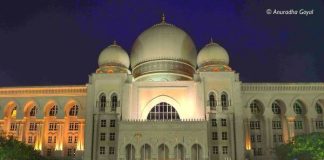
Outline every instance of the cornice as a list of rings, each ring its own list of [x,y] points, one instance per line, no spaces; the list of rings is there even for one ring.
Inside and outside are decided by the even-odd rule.
[[[324,92],[324,83],[242,83],[242,84],[241,88],[242,92],[255,92],[272,91],[276,91],[291,92],[301,91]]]
[[[37,97],[56,96],[86,96],[87,92],[87,87],[84,85],[74,85],[72,86],[40,86],[20,87],[0,87],[0,97]]]

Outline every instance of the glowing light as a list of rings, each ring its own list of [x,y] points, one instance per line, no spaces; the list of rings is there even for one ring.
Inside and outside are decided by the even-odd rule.
[[[35,143],[34,150],[41,150],[42,149],[42,145],[39,139],[40,138],[37,138]]]
[[[12,117],[16,117],[17,112],[16,109],[14,109],[11,114]]]

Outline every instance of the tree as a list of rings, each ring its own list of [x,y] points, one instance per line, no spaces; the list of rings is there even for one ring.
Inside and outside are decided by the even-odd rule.
[[[0,136],[0,160],[45,160],[46,158],[40,155],[40,152],[35,150],[34,149],[33,147],[24,143],[19,141],[12,137],[5,138],[5,137]]]
[[[324,133],[320,133],[314,132],[314,133],[296,136],[294,138],[292,141],[286,144],[283,144],[275,148],[276,154],[278,159],[281,160],[290,160],[294,159],[303,160],[319,160],[324,159]]]

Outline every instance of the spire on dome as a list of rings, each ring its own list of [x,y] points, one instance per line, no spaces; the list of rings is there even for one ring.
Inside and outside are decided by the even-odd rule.
[[[214,43],[213,40],[212,36],[210,39],[210,43],[209,41],[210,45],[212,43]]]
[[[165,23],[166,22],[166,18],[164,13],[162,13],[161,20],[162,23]]]

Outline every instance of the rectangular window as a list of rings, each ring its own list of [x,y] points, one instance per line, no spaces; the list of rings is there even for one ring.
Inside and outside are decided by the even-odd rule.
[[[49,131],[56,131],[57,129],[57,123],[49,123]]]
[[[72,136],[68,136],[68,143],[72,143]]]
[[[75,123],[74,124],[74,130],[77,131],[78,131],[79,127],[79,123],[77,122]]]
[[[260,121],[250,121],[250,129],[260,129]]]
[[[226,119],[221,119],[221,125],[223,126],[227,126]]]
[[[110,133],[110,139],[109,137],[110,141],[114,141],[115,139],[115,133]]]
[[[278,135],[278,140],[279,142],[283,142],[283,138],[282,135]]]
[[[272,121],[272,129],[281,129],[281,121]]]
[[[36,131],[37,129],[37,124],[35,123],[30,123],[29,127],[29,131]]]
[[[303,125],[302,121],[294,121],[295,130],[296,129],[303,129]]]
[[[224,154],[228,154],[228,146],[224,146],[222,147],[223,153]]]
[[[255,137],[256,136],[252,135],[249,137],[251,138],[251,142],[255,142]]]
[[[30,143],[33,143],[33,137],[32,136],[28,136],[28,141],[26,142]]]
[[[106,133],[100,133],[100,139],[101,141],[105,141],[106,139]]]
[[[67,156],[69,156],[69,157],[73,155],[73,149],[69,148],[68,149]]]
[[[113,147],[109,147],[109,154],[111,155],[115,154],[115,148]]]
[[[324,124],[323,121],[316,121],[316,129],[323,129],[324,128]]]
[[[100,147],[100,155],[104,155],[105,153],[105,147],[101,146]]]
[[[106,127],[106,120],[101,120],[101,127]]]
[[[212,132],[212,140],[217,140],[218,138],[217,132]]]
[[[46,154],[47,156],[51,156],[52,154],[52,149],[47,149],[47,153]]]
[[[74,143],[77,143],[78,139],[78,136],[75,136],[74,139]]]
[[[262,155],[262,148],[258,148],[257,151],[257,155]]]
[[[52,139],[53,137],[52,136],[48,136],[48,143],[52,143]]]
[[[212,148],[213,154],[218,154],[218,146],[213,146]]]
[[[261,139],[261,135],[257,135],[257,142],[261,142],[262,140]]]
[[[222,132],[222,140],[227,140],[228,139],[227,136],[227,132]]]
[[[77,131],[79,127],[79,123],[77,122],[73,122],[69,123],[69,130],[72,131]]]
[[[56,136],[53,136],[53,143],[56,143]]]
[[[17,129],[17,124],[15,123],[11,123],[10,126],[10,131],[16,131]]]
[[[74,123],[69,123],[69,130],[72,131],[74,130]]]
[[[216,119],[212,119],[212,126],[215,127],[217,126],[217,120]]]
[[[114,120],[110,120],[110,127],[115,127],[115,125],[116,121]]]

